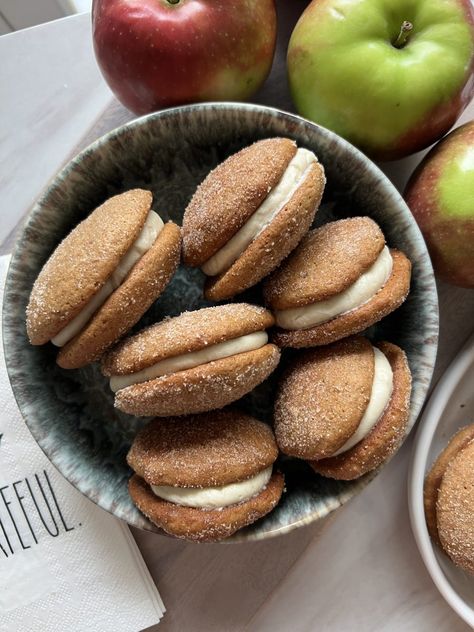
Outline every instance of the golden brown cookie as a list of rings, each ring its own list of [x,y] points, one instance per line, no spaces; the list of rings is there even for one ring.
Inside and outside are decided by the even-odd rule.
[[[320,349],[308,350],[295,357],[290,363],[282,377],[276,394],[274,421],[276,438],[281,451],[285,454],[309,460],[321,458],[331,455],[343,445],[355,431],[368,404],[374,376],[374,352],[371,344],[367,339],[360,337],[353,337]]]
[[[57,363],[64,368],[77,368],[99,359],[109,347],[135,325],[163,291],[176,271],[180,260],[181,238],[180,228],[172,222],[168,222],[158,236],[154,244],[135,265],[125,280],[98,310],[80,333],[59,350]]]
[[[205,297],[211,300],[222,300],[233,296],[254,285],[275,268],[295,248],[310,226],[322,196],[325,183],[324,170],[311,152],[297,148],[293,141],[283,138],[274,138],[257,142],[230,157],[209,174],[197,190],[185,212],[183,220],[183,259],[188,265],[201,266],[208,277],[205,287]]]
[[[362,331],[399,307],[409,292],[411,269],[410,261],[399,251],[386,248],[383,234],[373,220],[363,217],[358,217],[329,223],[310,232],[290,256],[264,283],[264,295],[266,304],[274,311],[278,327],[271,338],[280,346],[297,348],[324,345]]]
[[[234,408],[228,408],[207,413],[182,417],[170,417],[153,420],[137,433],[127,456],[127,462],[134,471],[149,484],[190,487],[205,487],[220,486],[247,479],[273,464],[278,456],[278,450],[273,432],[268,425]]]
[[[129,483],[130,494],[137,507],[155,524],[173,536],[198,541],[210,541],[222,539],[263,516],[273,509],[280,499],[284,484],[283,475],[271,471],[279,452],[271,429],[261,422],[235,409],[227,409],[201,415],[153,420],[137,434],[126,460],[135,472]]]
[[[448,444],[445,448],[439,455],[434,463],[425,479],[424,486],[424,509],[428,530],[431,538],[441,547],[441,543],[439,539],[437,522],[436,505],[440,486],[445,472],[449,464],[468,443],[474,440],[474,424],[473,424],[460,429],[450,440]]]
[[[448,465],[442,479],[437,498],[436,511],[438,532],[442,547],[456,565],[469,573],[474,575],[474,440],[471,440],[465,447],[461,449]]]
[[[102,361],[102,372],[111,378],[111,387],[116,393],[115,406],[126,413],[142,416],[157,416],[180,415],[202,412],[220,408],[238,399],[267,378],[279,363],[280,353],[275,345],[269,344],[265,328],[274,323],[270,312],[262,308],[246,304],[232,304],[189,312],[154,325],[125,340],[105,355]]]
[[[350,449],[337,456],[316,461],[310,463],[314,471],[324,476],[341,480],[353,480],[378,467],[392,456],[399,448],[405,436],[409,415],[411,388],[411,375],[405,353],[397,346],[387,342],[383,342],[376,345],[389,361],[393,374],[393,388],[390,399],[379,419],[369,434]]]
[[[165,227],[157,214],[151,211],[151,192],[137,189],[112,197],[94,211],[69,234],[55,250],[41,271],[33,287],[27,309],[27,331],[32,344],[44,344],[50,340],[61,349],[57,362],[64,368],[77,368],[99,358],[104,351],[134,325],[167,285],[179,262],[181,238],[180,229],[170,221]]]

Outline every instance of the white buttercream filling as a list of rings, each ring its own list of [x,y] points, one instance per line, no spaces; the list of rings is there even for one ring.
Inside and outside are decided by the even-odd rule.
[[[209,346],[198,351],[191,352],[162,360],[140,371],[126,375],[111,376],[110,387],[113,392],[134,384],[145,382],[161,376],[181,371],[241,353],[252,351],[264,346],[268,341],[268,334],[264,331],[260,331]]]
[[[166,486],[157,486],[151,485],[152,491],[161,498],[169,502],[179,505],[204,509],[221,509],[225,507],[243,502],[255,496],[265,488],[272,475],[272,467],[269,467],[256,475],[246,480],[218,487],[200,488],[189,488]]]
[[[316,156],[310,151],[300,147],[287,167],[281,179],[258,208],[241,228],[221,249],[202,265],[201,269],[207,276],[215,276],[228,269],[238,258],[247,247],[268,225],[286,205],[293,196],[306,177],[311,165],[317,161]]]
[[[164,223],[156,212],[150,211],[147,217],[140,233],[136,240],[122,258],[117,266],[100,290],[96,293],[80,312],[51,340],[54,345],[62,347],[81,331],[93,315],[105,302],[108,297],[119,287],[130,271],[140,258],[150,249],[164,225]]]
[[[379,349],[374,347],[374,375],[371,393],[368,405],[356,431],[347,441],[333,456],[340,454],[347,451],[367,436],[376,425],[390,400],[393,389],[393,373],[389,362],[385,355]]]
[[[306,306],[276,311],[275,316],[277,325],[288,330],[296,330],[309,328],[328,321],[335,317],[349,312],[367,303],[386,283],[392,272],[393,260],[389,249],[386,245],[372,266],[355,281],[349,288],[337,295],[327,300],[317,302]]]

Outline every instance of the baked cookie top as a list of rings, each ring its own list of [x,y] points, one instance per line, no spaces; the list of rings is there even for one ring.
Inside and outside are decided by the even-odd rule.
[[[278,456],[278,451],[272,430],[268,425],[235,409],[224,409],[203,414],[184,417],[171,417],[153,420],[138,433],[127,456],[127,461],[131,468],[149,484],[188,487],[203,487],[220,486],[244,480],[271,466]]]

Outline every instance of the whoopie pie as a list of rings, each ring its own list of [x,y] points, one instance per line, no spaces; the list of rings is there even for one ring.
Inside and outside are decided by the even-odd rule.
[[[267,378],[279,362],[280,352],[277,346],[269,344],[266,329],[274,323],[273,315],[265,308],[243,303],[236,303],[186,312],[176,317],[167,319],[123,340],[102,358],[102,372],[110,378],[110,385],[115,394],[115,406],[126,413],[141,416],[162,416],[191,414],[221,408],[243,396]]]
[[[401,305],[409,292],[411,271],[411,263],[402,252],[387,247],[383,234],[378,225],[369,217],[356,217],[328,223],[308,233],[298,247],[264,283],[265,302],[275,314],[277,329],[273,339],[280,347],[309,347],[327,344],[363,330],[379,321]]]
[[[324,169],[312,151],[297,146],[295,142],[287,138],[271,138],[259,141],[231,156],[212,171],[197,189],[186,209],[183,220],[183,258],[186,265],[201,268],[208,277],[205,287],[206,299],[218,301],[230,298],[257,283],[274,269],[294,249],[310,227],[323,194],[325,183]]]
[[[405,436],[408,419],[411,388],[411,377],[405,353],[397,346],[387,342],[378,343],[375,347],[366,337],[353,336],[327,346],[304,351],[292,358],[282,376],[276,397],[274,417],[276,439],[282,453],[306,460],[317,473],[330,478],[345,480],[355,479],[376,468],[397,450]]]
[[[40,272],[33,286],[26,312],[27,333],[32,344],[41,345],[50,341],[60,349],[56,360],[62,368],[78,368],[98,359],[106,350],[132,327],[163,291],[177,268],[180,258],[181,237],[180,228],[172,222],[164,224],[158,214],[151,209],[152,195],[150,191],[134,189],[108,199],[75,228],[57,247]]]
[[[229,536],[239,529],[254,522],[271,511],[279,501],[283,491],[284,481],[282,474],[273,470],[273,465],[278,455],[278,450],[271,427],[237,410],[229,409],[185,417],[156,419],[139,432],[128,454],[127,461],[135,473],[129,481],[129,492],[134,503],[153,523],[175,537],[198,541],[215,541]]]

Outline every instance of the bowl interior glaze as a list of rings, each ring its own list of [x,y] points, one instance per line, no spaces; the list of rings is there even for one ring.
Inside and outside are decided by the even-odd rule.
[[[315,224],[335,218],[367,214],[380,224],[389,245],[403,250],[413,263],[412,290],[404,306],[367,332],[372,339],[392,341],[406,350],[413,376],[410,428],[418,415],[428,389],[436,356],[438,325],[437,295],[431,265],[422,236],[400,195],[380,170],[359,151],[331,132],[298,117],[262,106],[229,103],[196,105],[172,109],[140,118],[107,134],[77,156],[58,175],[34,207],[14,251],[6,283],[3,320],[5,355],[12,387],[28,427],[50,460],[74,486],[102,507],[133,526],[157,531],[130,502],[127,490],[128,468],[124,459],[135,432],[147,421],[128,416],[114,409],[112,395],[96,364],[77,371],[65,371],[56,366],[54,346],[33,347],[28,343],[25,328],[25,309],[34,279],[59,241],[86,215],[109,196],[136,186],[153,190],[154,208],[163,218],[181,222],[183,212],[195,188],[212,168],[232,153],[257,140],[273,136],[287,136],[316,153],[325,168],[328,184]],[[339,482],[318,476],[302,461],[282,458],[281,466],[286,475],[287,491],[280,504],[270,515],[235,535],[233,541],[253,540],[276,535],[326,516],[367,485],[374,472],[354,482]],[[181,266],[172,283],[134,329],[182,311],[208,305],[202,298],[202,273]],[[286,351],[278,372],[238,403],[246,410],[270,423],[272,401],[279,372],[292,352]],[[235,299],[261,302],[259,286]]]

